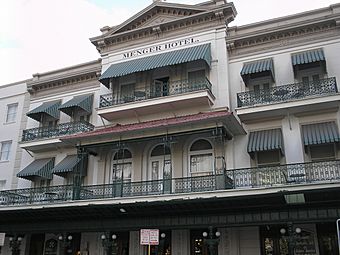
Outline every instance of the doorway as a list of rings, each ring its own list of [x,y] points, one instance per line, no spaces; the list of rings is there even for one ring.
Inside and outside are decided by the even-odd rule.
[[[169,87],[169,77],[165,77],[163,78],[159,78],[154,80],[151,89],[151,97],[158,97],[167,96],[170,94]]]

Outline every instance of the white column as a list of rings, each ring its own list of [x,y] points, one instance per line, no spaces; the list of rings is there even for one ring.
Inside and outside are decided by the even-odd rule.
[[[140,232],[138,231],[130,231],[129,249],[129,254],[132,255],[136,255],[136,254],[140,255],[144,254],[143,251],[143,246],[140,245]]]
[[[171,254],[174,255],[189,255],[190,253],[190,231],[188,230],[172,230],[171,243]]]
[[[231,255],[231,244],[230,233],[230,229],[224,228],[222,228],[217,230],[221,233],[220,240],[218,248],[218,254],[229,255]]]

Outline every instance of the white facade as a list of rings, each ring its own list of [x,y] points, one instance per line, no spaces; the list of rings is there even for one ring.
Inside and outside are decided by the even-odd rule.
[[[29,94],[26,88],[26,81],[22,81],[17,83],[6,85],[0,87],[0,100],[1,104],[0,115],[1,130],[0,134],[1,150],[2,154],[6,154],[8,155],[3,155],[0,164],[0,186],[2,190],[17,188],[17,179],[16,174],[20,169],[20,164],[22,152],[18,145],[21,138],[22,131],[26,126],[26,120],[25,112],[27,111],[29,104]]]
[[[229,27],[236,14],[233,4],[222,0],[214,0],[195,5],[183,5],[157,1],[118,26],[101,28],[102,35],[90,39],[101,56],[99,60],[36,75],[26,82],[0,87],[2,109],[0,117],[5,120],[13,118],[13,104],[18,104],[16,122],[3,123],[0,141],[4,148],[12,141],[11,150],[3,149],[1,167],[12,170],[0,172],[0,186],[11,192],[0,193],[0,231],[15,237],[25,236],[21,248],[28,255],[69,254],[147,254],[147,247],[140,245],[140,229],[157,228],[164,234],[160,244],[152,248],[152,255],[254,255],[273,255],[303,254],[307,248],[310,255],[336,254],[334,219],[340,217],[339,198],[340,179],[339,156],[339,97],[337,82],[340,78],[340,55],[339,4],[330,7],[239,27]],[[59,245],[55,250],[48,250],[53,241]],[[4,250],[10,251],[7,237]],[[316,133],[312,139],[307,131]],[[319,53],[315,58],[304,57]]]

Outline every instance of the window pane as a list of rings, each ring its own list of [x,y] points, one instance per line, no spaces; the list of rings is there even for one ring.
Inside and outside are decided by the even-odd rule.
[[[12,104],[7,106],[7,115],[6,120],[7,124],[9,122],[14,122],[16,118],[18,104]]]
[[[114,181],[121,181],[122,179],[126,181],[131,181],[131,174],[132,164],[130,161],[129,163],[125,163],[115,164],[113,166],[113,177]]]
[[[2,142],[1,145],[0,157],[0,161],[5,161],[9,160],[10,149],[11,145],[11,141],[7,141],[9,142]]]
[[[132,155],[130,151],[126,149],[122,149],[120,150],[115,154],[114,159],[115,160],[123,159],[127,159],[132,158]]]
[[[212,155],[210,152],[209,154],[205,154],[195,155],[191,156],[191,160],[190,158],[191,164],[191,173],[210,172],[214,171],[213,170],[213,162]]]
[[[334,144],[325,144],[321,145],[310,146],[311,159],[314,160],[324,160],[335,159],[335,153]]]
[[[278,164],[280,164],[280,155],[278,150],[273,150],[271,151],[265,151],[257,152],[257,157],[258,165]]]
[[[193,143],[190,149],[190,151],[194,151],[207,150],[212,149],[212,147],[210,143],[206,140],[200,139],[202,140],[199,140]]]
[[[159,161],[153,161],[152,164],[152,180],[158,180],[159,178]]]
[[[7,180],[0,180],[0,190],[4,190],[5,189],[6,181]]]
[[[152,158],[153,156],[157,156],[170,155],[171,154],[170,149],[168,146],[164,146],[162,143],[162,145],[158,145],[152,150],[151,154]]]
[[[205,79],[205,70],[199,70],[197,71],[189,72],[188,75],[188,79],[189,81],[202,80],[204,77]]]
[[[312,79],[315,83],[316,82],[320,80],[320,78],[318,74],[314,75],[313,74]]]

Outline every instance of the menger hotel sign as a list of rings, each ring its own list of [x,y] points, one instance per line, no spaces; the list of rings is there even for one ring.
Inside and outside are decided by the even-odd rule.
[[[159,45],[149,47],[132,51],[124,53],[123,52],[123,57],[124,59],[133,57],[143,55],[150,53],[162,51],[178,47],[186,45],[193,44],[200,41],[198,39],[190,38],[186,39],[185,39],[167,43]]]

